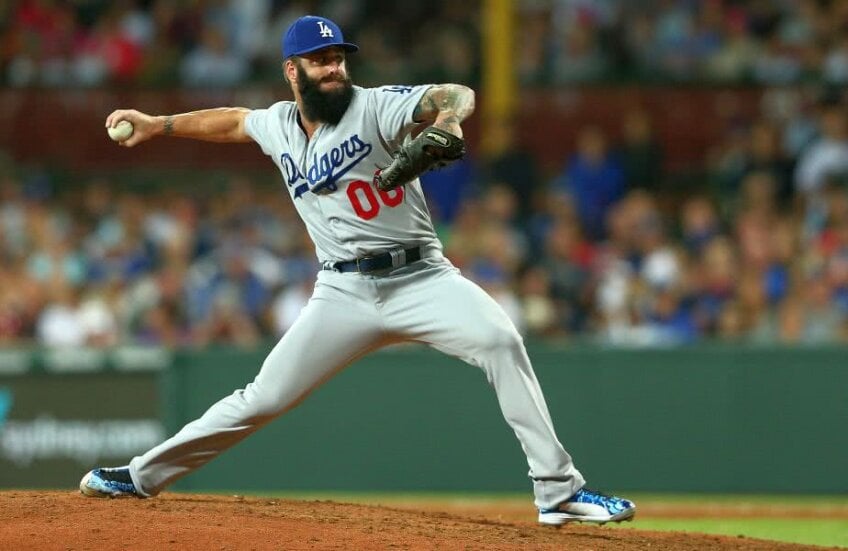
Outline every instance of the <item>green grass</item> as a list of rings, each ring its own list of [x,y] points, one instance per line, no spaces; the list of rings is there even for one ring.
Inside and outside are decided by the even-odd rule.
[[[848,496],[836,495],[811,495],[805,494],[793,495],[771,494],[671,494],[661,493],[635,493],[627,492],[623,495],[636,501],[659,503],[724,504],[732,503],[737,504],[786,505],[788,504],[813,507],[822,506],[828,507],[833,506],[848,507]]]
[[[638,519],[629,527],[647,530],[663,530],[740,536],[805,544],[848,548],[848,520],[844,517],[848,510],[848,497],[835,495],[821,496],[799,495],[795,496],[771,495],[652,494],[634,494],[632,500],[649,505],[672,505],[695,506],[716,505],[744,507],[748,506],[771,507],[778,511],[787,508],[802,508],[809,513],[805,518],[664,518],[657,516]],[[843,518],[808,518],[818,512],[825,516],[835,510],[840,511]]]
[[[772,540],[812,545],[848,547],[848,521],[841,519],[773,519],[748,518],[732,519],[665,519],[659,518],[637,519],[635,523],[617,529],[633,529],[696,532]]]
[[[679,519],[654,517],[638,519],[629,527],[648,530],[685,531],[765,539],[801,544],[844,547],[848,548],[848,520],[841,518],[705,518]],[[802,508],[810,512],[838,509],[844,513],[848,508],[848,497],[832,495],[825,496],[805,495],[788,496],[782,495],[641,494],[636,494],[631,497],[638,503],[650,505],[680,504],[693,506],[716,505],[784,507]]]
[[[714,505],[742,507],[749,506],[802,509],[807,513],[803,518],[784,517],[778,518],[749,518],[745,517],[715,518],[706,517],[692,518],[664,518],[657,512],[640,516],[632,523],[616,526],[616,529],[633,529],[696,532],[772,540],[793,543],[848,548],[848,521],[843,517],[848,508],[848,496],[723,495],[701,494],[645,494],[629,492],[625,495],[647,511],[657,507],[676,505],[698,507]],[[311,500],[328,500],[343,502],[407,507],[416,503],[432,505],[442,503],[448,508],[452,505],[497,505],[522,511],[526,507],[528,520],[533,518],[531,497],[526,494],[497,494],[417,493],[269,492],[264,497]],[[814,518],[817,511],[832,513],[835,507],[843,518]],[[231,494],[241,492],[221,492]]]

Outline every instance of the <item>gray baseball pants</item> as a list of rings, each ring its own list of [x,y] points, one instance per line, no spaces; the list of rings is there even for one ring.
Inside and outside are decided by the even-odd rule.
[[[584,481],[556,436],[549,412],[520,335],[499,305],[475,284],[464,278],[444,257],[429,258],[380,276],[320,271],[313,295],[297,320],[268,355],[254,381],[211,406],[200,418],[190,423],[171,438],[130,462],[130,473],[137,489],[144,495],[154,496],[174,481],[200,467],[269,422],[296,406],[320,385],[359,358],[383,346],[403,341],[419,341],[482,369],[495,390],[502,413],[519,440],[526,455],[534,485],[535,503],[538,508],[553,508],[583,487]],[[332,346],[326,344],[327,323],[333,324]]]

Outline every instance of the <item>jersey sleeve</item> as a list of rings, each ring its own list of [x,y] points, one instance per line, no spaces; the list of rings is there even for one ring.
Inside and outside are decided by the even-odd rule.
[[[378,128],[382,137],[391,148],[397,148],[418,123],[413,121],[413,115],[415,108],[421,100],[424,94],[432,85],[420,85],[416,86],[387,86],[371,89],[372,99],[375,109]]]
[[[253,110],[246,116],[245,123],[245,131],[254,141],[258,143],[266,155],[271,155],[275,149],[274,145],[275,141],[280,139],[282,133],[280,104],[274,104],[270,108]]]

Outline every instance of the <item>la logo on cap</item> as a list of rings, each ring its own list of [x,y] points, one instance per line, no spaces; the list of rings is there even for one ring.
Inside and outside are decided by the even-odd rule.
[[[326,26],[323,21],[317,21],[319,28],[321,37],[325,38],[330,37],[334,37],[332,29]]]
[[[358,51],[358,46],[349,42],[345,42],[343,32],[332,20],[322,17],[307,15],[298,19],[291,24],[283,37],[282,44],[283,57],[287,59],[292,56],[299,56],[334,46],[342,48],[346,52],[350,53]]]

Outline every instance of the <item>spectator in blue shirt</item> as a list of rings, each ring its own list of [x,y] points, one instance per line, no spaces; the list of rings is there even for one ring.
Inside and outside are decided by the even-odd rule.
[[[595,241],[603,240],[605,233],[605,222],[610,208],[622,198],[625,192],[624,172],[620,160],[609,150],[606,136],[602,130],[595,126],[588,126],[581,130],[578,137],[577,151],[569,160],[563,176],[565,181],[560,183],[565,191],[572,195],[583,230],[587,237]]]

